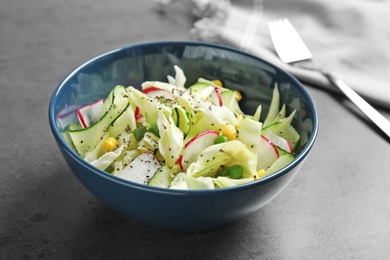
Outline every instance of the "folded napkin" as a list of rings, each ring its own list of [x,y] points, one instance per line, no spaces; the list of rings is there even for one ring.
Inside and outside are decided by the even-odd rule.
[[[309,47],[317,63],[330,72],[344,81],[374,105],[390,109],[390,26],[390,16],[388,12],[390,8],[390,2],[375,0],[315,0],[250,0],[239,1],[217,0],[192,0],[193,6],[193,13],[196,19],[191,33],[197,40],[228,45],[234,47],[239,48],[266,60],[280,67],[289,72],[304,83],[329,90],[337,91],[320,73],[285,64],[276,55],[269,34],[267,25],[269,21],[282,18],[288,18]],[[165,6],[173,0],[166,0],[159,3]]]

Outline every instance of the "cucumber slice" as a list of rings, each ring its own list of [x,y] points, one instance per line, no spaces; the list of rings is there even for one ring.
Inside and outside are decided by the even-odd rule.
[[[266,138],[279,148],[287,152],[292,153],[292,147],[289,141],[286,139],[273,133],[270,129],[268,129],[265,136]]]
[[[171,183],[174,178],[172,173],[172,169],[170,169],[167,165],[163,165],[161,168],[156,171],[154,175],[150,180],[148,184],[150,186],[158,187],[163,188],[169,188]]]
[[[288,140],[291,146],[293,152],[297,146],[299,142],[300,136],[299,134],[291,124],[286,120],[284,121],[280,121],[272,124],[262,129],[262,135],[266,136],[267,131],[270,130],[276,135],[282,137],[287,140]]]
[[[284,118],[286,117],[286,106],[284,103],[283,105],[279,112],[272,123],[274,123],[278,122]]]
[[[123,111],[119,114],[117,118],[116,118],[112,121],[108,127],[107,131],[108,135],[116,138],[117,137],[122,134],[126,132],[128,133],[135,130],[136,126],[135,110],[133,107],[130,103],[127,103],[127,105]]]
[[[80,156],[84,158],[86,152],[90,151],[95,148],[101,139],[105,134],[112,122],[125,110],[128,105],[128,100],[125,96],[126,91],[124,86],[117,86],[112,90],[106,103],[108,108],[105,114],[95,123],[89,127],[84,129],[74,129],[70,128],[68,131],[74,145],[76,149]]]
[[[269,110],[267,115],[266,118],[263,123],[263,127],[266,127],[272,124],[277,116],[279,112],[280,102],[280,94],[276,82],[275,85],[273,92]]]
[[[233,113],[238,114],[243,114],[242,110],[240,109],[239,104],[236,98],[237,96],[236,92],[232,90],[226,90],[220,93],[221,96],[223,105],[229,108]]]
[[[192,94],[196,94],[201,92],[206,88],[211,86],[213,86],[206,82],[198,82],[194,84],[189,87],[188,89]]]
[[[180,107],[174,107],[174,109],[172,111],[172,116],[174,120],[175,125],[186,135],[189,131],[191,127],[191,125],[189,117],[184,109]]]
[[[295,156],[291,154],[287,153],[284,154],[282,154],[265,172],[264,176],[261,177],[264,177],[276,172],[286,166],[294,160]]]
[[[87,162],[91,162],[97,160],[107,152],[103,147],[104,142],[110,137],[114,137],[118,141],[117,145],[119,147],[123,145],[127,148],[130,144],[130,131],[135,128],[135,119],[134,113],[129,102],[128,105],[124,111],[110,124],[108,129],[102,138],[101,137],[95,148],[85,153],[84,158]],[[133,124],[130,122],[134,122]]]
[[[235,100],[234,91],[232,90],[226,90],[222,92],[221,95],[223,102],[223,104],[229,108],[231,108],[232,107]]]

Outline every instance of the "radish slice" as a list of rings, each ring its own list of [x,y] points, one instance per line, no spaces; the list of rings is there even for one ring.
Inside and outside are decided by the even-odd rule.
[[[167,90],[159,88],[154,86],[150,86],[142,90],[142,92],[148,96],[153,98],[164,97],[164,98],[174,100],[175,98],[173,94]]]
[[[140,108],[138,106],[136,107],[135,108],[135,116],[136,122],[140,122],[140,123],[144,122],[145,118],[145,116],[141,114]]]
[[[280,148],[286,151],[291,154],[292,152],[292,147],[289,141],[275,134],[270,130],[268,129],[266,133],[265,137],[269,140],[274,144]]]
[[[212,130],[207,130],[203,132],[192,138],[187,142],[185,144],[183,148],[182,156],[179,157],[179,164],[182,170],[186,170],[191,162],[195,161],[196,159],[203,150],[210,146],[214,144],[214,140],[219,136],[219,132]]]
[[[58,113],[56,117],[57,123],[62,129],[65,129],[69,124],[74,123],[77,121],[76,116],[77,110],[83,106],[84,105],[78,104],[73,104],[75,105],[71,105],[64,108]]]
[[[274,144],[265,137],[261,135],[261,140],[259,146],[258,145],[257,158],[257,170],[263,169],[267,169],[271,165],[279,158],[279,154],[278,150]]]
[[[89,105],[84,106],[81,108],[77,110],[77,115],[80,123],[83,128],[87,128],[93,124],[100,119],[102,112],[103,103],[103,99],[99,99],[98,101]]]
[[[215,87],[214,90],[216,94],[219,106],[223,106],[223,102],[221,94],[222,93],[222,89],[218,87]]]
[[[199,96],[204,100],[212,103],[217,106],[223,106],[223,99],[221,94],[223,90],[219,87],[215,87],[211,85],[197,84],[192,86],[191,85],[190,90],[191,94]]]
[[[117,176],[124,179],[141,184],[148,184],[149,180],[153,177],[155,173],[161,166],[161,164],[153,154],[148,152],[142,154],[137,157],[127,166],[120,172],[119,172]]]

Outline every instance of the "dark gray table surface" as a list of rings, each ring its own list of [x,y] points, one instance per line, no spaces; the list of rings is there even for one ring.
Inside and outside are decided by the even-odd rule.
[[[191,11],[185,3],[173,5],[174,15],[161,15],[155,10],[153,1],[100,1],[0,0],[0,157],[1,161],[0,190],[0,259],[387,259],[390,251],[390,142],[372,127],[348,101],[309,86],[308,90],[314,99],[320,118],[320,132],[315,146],[300,172],[292,182],[278,197],[254,214],[235,223],[208,231],[180,232],[153,228],[126,218],[100,202],[79,183],[63,160],[50,131],[47,114],[49,101],[55,87],[73,68],[87,60],[106,51],[134,43],[158,40],[190,40],[189,30],[192,26]],[[379,110],[390,120],[390,110]]]

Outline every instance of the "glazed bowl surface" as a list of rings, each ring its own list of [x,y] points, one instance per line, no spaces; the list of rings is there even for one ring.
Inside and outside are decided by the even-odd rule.
[[[128,46],[102,54],[86,62],[75,69],[58,85],[53,94],[49,107],[49,119],[52,132],[64,159],[74,174],[87,189],[105,204],[130,218],[140,222],[160,227],[179,230],[198,230],[212,228],[238,220],[255,212],[274,198],[290,183],[303,164],[315,142],[318,131],[318,117],[313,101],[303,86],[293,77],[279,68],[257,57],[226,46],[195,42],[153,42]],[[58,121],[58,116],[71,107],[80,103],[87,104],[104,97],[117,85],[140,87],[141,83],[148,80],[167,81],[167,75],[174,75],[173,65],[178,65],[184,72],[187,78],[186,85],[193,83],[200,77],[211,79],[221,79],[227,88],[239,90],[242,95],[240,106],[245,113],[253,114],[260,102],[262,106],[262,115],[266,114],[275,83],[280,86],[281,103],[286,103],[288,112],[298,108],[293,124],[301,134],[302,141],[296,152],[296,158],[289,165],[265,178],[238,187],[210,190],[176,190],[152,187],[131,182],[117,177],[96,168],[82,159],[69,145],[64,132],[66,127]]]

